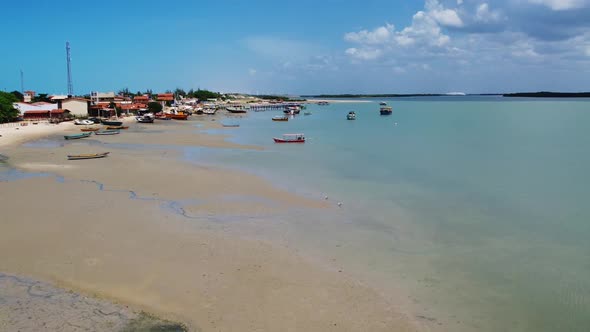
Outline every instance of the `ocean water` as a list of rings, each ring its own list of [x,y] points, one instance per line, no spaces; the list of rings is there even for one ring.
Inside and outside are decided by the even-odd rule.
[[[394,111],[392,116],[379,116],[379,99],[361,103],[333,103],[328,106],[308,105],[309,116],[299,115],[285,123],[270,120],[281,111],[251,112],[238,120],[240,127],[214,131],[230,134],[233,142],[262,145],[265,151],[216,150],[205,154],[187,151],[186,158],[240,168],[265,177],[289,190],[317,199],[327,196],[334,209],[284,216],[273,222],[260,222],[258,231],[272,227],[271,236],[278,236],[302,251],[340,268],[398,302],[407,313],[422,323],[427,331],[590,331],[590,207],[589,201],[590,165],[590,102],[581,100],[504,99],[496,97],[387,98]],[[309,140],[304,144],[273,144],[272,136],[303,132]],[[346,121],[348,110],[357,112],[357,121]]]

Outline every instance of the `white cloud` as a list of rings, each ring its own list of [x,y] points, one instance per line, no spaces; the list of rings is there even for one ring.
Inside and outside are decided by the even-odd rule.
[[[365,60],[373,60],[378,58],[383,54],[382,50],[378,49],[363,48],[357,49],[359,48],[349,48],[344,52],[348,55],[354,58],[354,59]]]
[[[393,25],[387,24],[384,26],[378,27],[371,31],[363,30],[356,32],[350,32],[345,34],[344,39],[348,41],[353,42],[367,44],[382,44],[390,40],[391,37],[395,28]]]
[[[495,22],[500,20],[501,19],[501,15],[499,11],[495,10],[490,10],[489,6],[488,4],[484,2],[477,6],[475,17],[476,21],[485,22]]]
[[[456,11],[452,9],[445,8],[436,0],[427,0],[425,5],[428,15],[441,25],[451,27],[462,27],[464,24],[462,20]]]
[[[529,3],[534,4],[543,5],[552,9],[556,11],[576,9],[582,8],[586,7],[590,5],[590,0],[528,0]]]

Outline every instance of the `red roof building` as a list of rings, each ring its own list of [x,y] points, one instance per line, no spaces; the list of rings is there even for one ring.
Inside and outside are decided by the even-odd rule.
[[[69,110],[59,109],[55,109],[50,111],[42,110],[35,110],[25,111],[23,115],[23,119],[28,120],[40,120],[54,118],[63,118],[67,116],[70,112]]]
[[[157,96],[157,100],[160,101],[174,101],[174,94],[172,93],[165,93],[161,94],[158,94]]]
[[[140,103],[147,104],[149,101],[149,97],[147,95],[144,95],[140,96],[136,96],[133,98],[133,102],[136,103]]]

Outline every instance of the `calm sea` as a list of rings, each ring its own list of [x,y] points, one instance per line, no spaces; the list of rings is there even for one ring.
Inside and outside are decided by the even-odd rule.
[[[394,111],[392,116],[379,116],[379,99],[361,103],[332,103],[328,106],[309,105],[307,110],[313,115],[299,115],[285,123],[270,120],[281,111],[251,112],[238,120],[240,127],[216,131],[230,134],[233,142],[265,146],[265,151],[220,150],[205,154],[188,150],[187,158],[237,167],[264,176],[287,189],[317,199],[327,196],[332,205],[342,201],[342,206],[326,212],[300,212],[258,225],[260,233],[267,227],[285,242],[356,277],[399,303],[427,329],[457,331],[590,331],[590,130],[590,101],[576,100],[505,99],[498,97],[385,98]],[[303,132],[309,141],[302,145],[273,144],[272,136]],[[356,111],[357,121],[346,121],[346,113]]]

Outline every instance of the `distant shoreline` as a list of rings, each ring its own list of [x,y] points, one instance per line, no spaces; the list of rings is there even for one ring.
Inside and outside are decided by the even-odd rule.
[[[392,98],[415,97],[446,97],[479,96],[491,96],[514,97],[543,98],[590,98],[590,92],[552,92],[542,91],[540,92],[529,92],[507,93],[493,93],[471,94],[456,94],[452,93],[444,94],[333,94],[311,95],[302,95],[301,98],[345,98],[349,99],[372,98]]]

